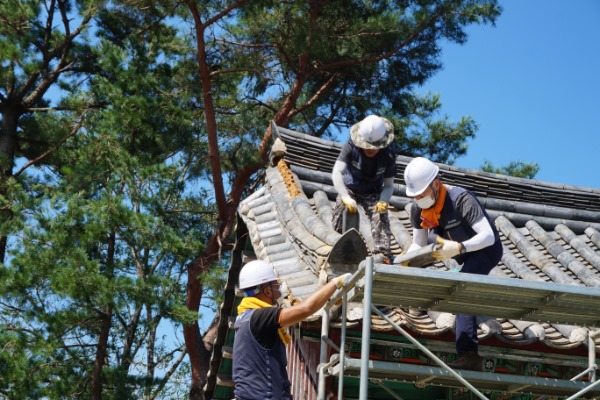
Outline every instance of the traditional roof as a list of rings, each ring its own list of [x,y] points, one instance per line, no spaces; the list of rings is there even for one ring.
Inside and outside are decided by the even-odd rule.
[[[500,234],[504,249],[502,260],[489,275],[537,281],[594,287],[600,287],[600,190],[512,177],[439,164],[441,181],[469,189],[475,194],[491,216]],[[331,170],[343,144],[278,127],[272,124],[273,135],[285,144],[285,149],[274,149],[272,159],[285,161],[266,168],[263,186],[240,203],[239,215],[247,228],[255,257],[269,261],[295,298],[305,298],[326,282],[331,272],[326,265],[326,259],[340,235],[331,228],[332,213],[336,195],[331,179]],[[535,346],[536,350],[561,352],[578,348],[587,353],[588,329],[584,327],[516,320],[481,318],[478,334],[480,340],[493,339],[510,347]],[[412,230],[409,220],[410,199],[406,196],[403,178],[404,169],[412,158],[400,155],[396,158],[397,171],[389,215],[392,234],[392,251],[396,256],[412,242]],[[423,337],[451,336],[454,326],[454,316],[450,314],[387,306],[384,312],[396,322]],[[360,232],[368,248],[372,248],[373,241],[367,216],[360,214]],[[348,324],[357,326],[363,318],[362,304],[354,303],[348,314]],[[385,320],[373,315],[373,330],[383,333],[394,330]],[[427,268],[450,271],[458,266],[454,261],[436,263]],[[600,341],[596,341],[596,350],[600,349]]]

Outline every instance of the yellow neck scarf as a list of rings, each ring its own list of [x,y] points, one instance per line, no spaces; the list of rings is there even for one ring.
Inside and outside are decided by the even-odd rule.
[[[249,309],[253,309],[271,307],[273,306],[255,297],[246,297],[242,299],[242,300],[237,309],[238,315]],[[280,327],[278,330],[279,336],[283,343],[286,345],[290,343],[292,339],[286,328]]]
[[[440,189],[437,198],[436,204],[428,209],[422,210],[420,218],[421,220],[421,227],[425,229],[430,229],[435,227],[439,225],[439,220],[441,213],[445,200],[447,191],[445,185],[440,183]]]

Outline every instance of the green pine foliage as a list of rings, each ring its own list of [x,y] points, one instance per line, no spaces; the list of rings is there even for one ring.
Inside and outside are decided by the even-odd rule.
[[[197,137],[197,113],[177,85],[187,81],[187,44],[178,39],[174,29],[162,23],[161,14],[150,16],[117,7],[97,15],[101,34],[94,42],[98,63],[78,80],[73,74],[61,86],[65,92],[53,111],[29,112],[21,120],[20,161],[13,176],[3,180],[0,203],[14,215],[0,226],[1,232],[10,237],[7,254],[0,270],[0,397],[9,399],[38,398],[53,399],[92,398],[94,370],[100,364],[102,399],[179,398],[186,383],[182,378],[188,371],[180,325],[203,317],[184,308],[187,265],[202,250],[214,218],[207,187],[190,187],[201,183],[190,174],[191,166],[202,157],[203,146]],[[50,103],[37,101],[36,108]],[[32,73],[30,67],[21,72]]]
[[[538,172],[540,168],[538,163],[532,163],[521,161],[513,161],[505,166],[501,167],[495,166],[489,161],[485,160],[483,165],[481,167],[481,171],[499,174],[529,179],[533,179]]]

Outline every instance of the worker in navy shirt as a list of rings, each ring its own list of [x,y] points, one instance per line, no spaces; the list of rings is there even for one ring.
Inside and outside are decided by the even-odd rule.
[[[474,194],[463,188],[442,183],[438,177],[439,167],[426,158],[417,157],[407,165],[404,175],[407,196],[414,197],[414,201],[411,205],[410,219],[413,226],[413,242],[407,252],[423,247],[434,240],[440,244],[439,248],[433,252],[433,257],[440,262],[454,258],[462,267],[459,272],[486,275],[498,264],[502,256],[502,244],[497,230],[491,219]],[[456,342],[457,360],[447,365],[455,369],[482,370],[482,360],[478,353],[478,345],[476,316],[456,314]]]
[[[344,274],[333,279],[301,302],[288,308],[279,307],[283,298],[281,285],[271,265],[260,259],[245,264],[240,272],[238,288],[245,294],[238,308],[238,315],[235,322],[235,332],[233,352],[233,366],[234,394],[236,399],[245,400],[289,400],[293,398],[290,381],[286,370],[287,362],[285,347],[291,340],[291,336],[287,330],[288,327],[300,322],[316,312],[325,304],[338,288],[342,287],[349,274]]]
[[[372,254],[377,262],[390,263],[392,256],[390,245],[391,232],[388,214],[388,204],[393,193],[393,182],[396,172],[395,154],[392,149],[391,145],[394,140],[394,131],[393,126],[389,120],[375,115],[370,115],[351,127],[349,141],[345,143],[333,167],[332,176],[333,185],[338,193],[337,201],[334,210],[332,223],[335,230],[342,233],[343,213],[355,214],[360,206],[370,221],[374,247]]]

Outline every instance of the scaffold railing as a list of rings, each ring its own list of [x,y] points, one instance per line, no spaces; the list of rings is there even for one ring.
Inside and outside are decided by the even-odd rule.
[[[374,263],[372,256],[367,258],[358,265],[357,271],[347,279],[343,288],[337,291],[324,307],[322,314],[321,345],[318,390],[318,400],[325,400],[325,380],[330,376],[338,376],[338,398],[343,398],[344,376],[351,376],[359,379],[359,400],[368,400],[369,381],[377,384],[396,398],[402,398],[385,385],[385,380],[412,379],[417,385],[433,384],[450,387],[465,387],[479,398],[488,400],[482,391],[499,391],[507,393],[527,392],[567,397],[567,400],[574,400],[588,393],[599,393],[600,381],[596,379],[596,354],[594,340],[600,331],[592,329],[600,326],[600,314],[597,310],[600,299],[600,290],[594,288],[528,281],[522,280]],[[393,321],[375,306],[387,305],[474,315],[483,315],[493,318],[505,318],[583,326],[589,328],[588,365],[585,370],[570,380],[474,371],[455,371],[409,333]],[[427,355],[437,366],[408,364],[370,359],[371,331],[370,311],[382,318],[411,343]],[[351,358],[346,353],[346,315],[349,301],[362,301],[364,310],[360,358]],[[342,321],[339,347],[329,339],[330,311],[341,303]],[[331,347],[338,353],[327,359],[328,351]],[[581,380],[585,377],[589,378],[587,382]]]

